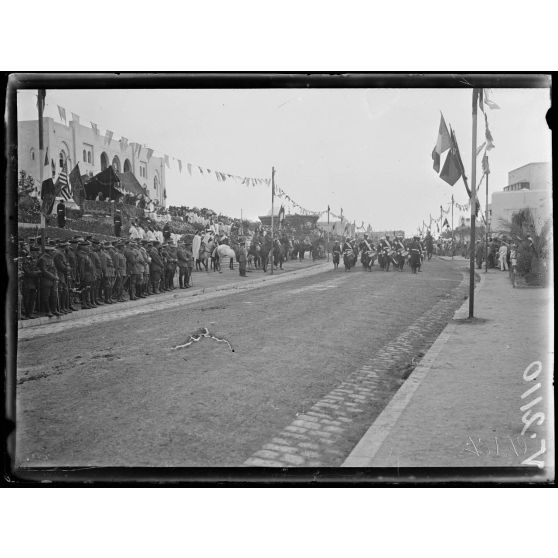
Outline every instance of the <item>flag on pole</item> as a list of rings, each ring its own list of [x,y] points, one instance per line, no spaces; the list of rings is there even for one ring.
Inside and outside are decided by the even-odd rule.
[[[72,120],[79,124],[80,120],[79,115],[76,114],[72,112]]]
[[[487,175],[488,174],[490,174],[490,172],[488,156],[485,154],[483,157],[482,161],[482,165],[483,173]]]
[[[66,123],[66,112],[64,108],[59,105],[57,105],[60,118],[62,120]]]
[[[450,225],[449,224],[447,218],[445,218],[443,225],[443,227],[448,227],[448,229]]]
[[[69,175],[69,180],[73,197],[76,204],[81,206],[82,202],[86,199],[85,189],[83,183],[78,163],[76,165]]]
[[[48,147],[47,145],[45,157],[44,164],[43,166],[48,166],[49,164]]]
[[[106,142],[109,146],[110,144],[113,136],[113,132],[109,130],[106,130],[105,137],[105,144]]]
[[[52,211],[54,205],[55,199],[55,186],[51,177],[42,182],[41,191],[41,198],[42,202],[41,207],[41,213],[46,216],[50,215]]]
[[[477,148],[476,155],[478,156],[486,145],[486,141],[485,141]]]
[[[494,143],[493,142],[493,138],[489,128],[488,121],[486,113],[485,114],[485,127],[486,147],[487,151],[489,151],[495,147]]]
[[[451,141],[449,133],[442,112],[439,127],[439,131],[438,135],[437,142],[432,152],[433,166],[434,170],[438,173],[440,169],[440,160],[442,153],[451,148]]]
[[[149,162],[154,152],[154,150],[150,148],[147,148],[147,161]]]
[[[458,158],[458,150],[457,145],[450,147],[450,151],[447,156],[444,165],[440,174],[440,178],[445,181],[452,186],[457,182],[462,175],[461,169]]]
[[[278,219],[280,224],[284,221],[285,215],[285,210],[283,205],[281,205],[278,215]]]
[[[55,192],[56,196],[60,196],[67,201],[71,199],[71,192],[69,187],[67,166],[65,164],[61,171],[55,184]]]
[[[500,109],[500,106],[498,105],[493,101],[489,98],[489,89],[485,89],[484,92],[484,104],[485,104],[491,109]]]
[[[128,139],[124,137],[121,137],[120,144],[121,142],[121,150],[126,150],[128,146]]]
[[[91,123],[91,127],[93,130],[96,136],[99,136],[99,131],[98,127],[96,123],[90,122]]]
[[[170,167],[169,157],[166,153],[164,156],[165,162],[165,164],[169,169]]]

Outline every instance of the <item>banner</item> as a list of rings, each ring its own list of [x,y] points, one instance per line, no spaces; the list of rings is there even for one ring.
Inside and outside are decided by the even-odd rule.
[[[57,105],[59,114],[61,120],[63,120],[66,125],[66,113],[64,108],[59,105]]]
[[[41,191],[41,198],[42,202],[41,207],[41,212],[44,216],[48,216],[52,211],[54,205],[55,199],[55,186],[51,177],[42,182]]]

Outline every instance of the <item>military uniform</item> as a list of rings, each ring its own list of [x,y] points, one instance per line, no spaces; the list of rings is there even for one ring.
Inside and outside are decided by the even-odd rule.
[[[142,277],[142,283],[141,290],[144,295],[147,296],[151,295],[150,288],[150,263],[151,259],[147,250],[148,241],[144,240],[139,248],[145,263],[144,270]]]
[[[41,272],[40,293],[43,309],[50,318],[53,315],[60,315],[57,309],[58,305],[57,300],[57,290],[58,276],[53,257],[54,246],[45,246],[45,252],[38,258],[38,267]]]
[[[54,263],[57,271],[58,279],[58,311],[64,314],[71,312],[69,308],[70,304],[69,295],[68,280],[70,273],[70,271],[63,248],[67,244],[62,242],[55,250],[53,256]]]
[[[167,247],[166,276],[167,290],[175,290],[174,282],[174,278],[176,271],[178,259],[177,258],[177,247],[171,244]]]
[[[126,258],[123,251],[124,247],[124,242],[120,242],[116,244],[117,250],[115,250],[116,261],[117,261],[115,268],[116,275],[115,288],[115,294],[118,302],[124,302],[124,296],[123,298],[124,289],[124,285],[127,278],[127,269]]]
[[[157,247],[159,241],[155,241],[155,245],[152,246],[149,250],[149,255],[151,259],[150,266],[150,277],[152,285],[152,289],[154,294],[160,294],[160,285],[162,276],[164,269],[164,262],[161,256]]]
[[[31,247],[29,256],[23,256],[22,267],[23,276],[22,279],[23,317],[24,319],[37,317],[35,313],[35,309],[40,279],[42,273],[38,266],[37,262],[39,251],[39,247]]]
[[[103,274],[101,261],[98,250],[99,250],[99,241],[93,241],[93,250],[90,251],[89,255],[94,267],[94,278],[92,288],[92,299],[95,305],[102,305],[101,294],[102,280]]]
[[[137,300],[136,289],[136,284],[138,280],[138,271],[137,256],[136,252],[131,244],[127,243],[125,248],[124,253],[126,260],[126,265],[127,273],[129,277],[129,286],[130,300]]]
[[[190,281],[190,273],[191,265],[192,264],[188,265],[192,258],[191,253],[187,250],[185,245],[181,244],[177,249],[177,259],[179,270],[179,288],[188,288]]]
[[[106,243],[101,251],[102,257],[104,257],[104,299],[105,303],[109,304],[113,304],[113,287],[115,280],[116,273],[114,264],[111,252],[109,248],[110,243]]]
[[[95,302],[95,299],[93,291],[95,276],[95,267],[89,251],[89,242],[79,242],[77,254],[78,274],[80,283],[81,297],[81,305],[82,309],[89,309],[97,306]]]

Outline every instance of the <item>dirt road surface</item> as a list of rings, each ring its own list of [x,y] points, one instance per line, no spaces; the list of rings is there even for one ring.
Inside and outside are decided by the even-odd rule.
[[[339,465],[393,395],[464,299],[463,264],[433,259],[418,274],[374,271],[367,273],[358,268],[346,273],[342,269],[240,292],[111,321],[18,341],[16,464],[22,467],[69,466],[235,466],[265,464],[265,456],[287,455],[286,465]],[[375,371],[378,381],[353,397],[346,413],[332,423],[327,413],[312,413],[325,432],[310,445],[292,423],[313,407],[326,397],[348,380],[359,389],[355,370]],[[269,462],[285,464],[281,458]]]

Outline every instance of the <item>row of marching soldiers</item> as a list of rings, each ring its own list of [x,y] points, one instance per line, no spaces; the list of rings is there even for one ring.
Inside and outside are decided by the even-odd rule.
[[[376,245],[369,238],[367,233],[359,243],[357,239],[345,238],[342,244],[335,242],[333,246],[333,260],[334,266],[339,265],[340,254],[354,254],[354,261],[356,261],[356,256],[360,253],[362,265],[369,271],[377,258],[380,269],[390,272],[391,263],[396,271],[403,271],[405,263],[409,263],[413,273],[420,272],[426,249],[424,244],[417,235],[411,239],[405,239],[401,236],[396,236],[392,240],[388,235],[381,237]]]
[[[48,240],[42,250],[38,239],[33,239],[20,246],[18,273],[20,301],[20,315],[22,319],[38,318],[38,312],[51,317],[76,311],[79,303],[80,309],[90,309],[103,305],[135,300],[175,289],[175,276],[178,269],[179,288],[190,288],[193,263],[191,251],[182,243],[136,240],[101,241],[90,236],[84,238],[77,236],[68,241],[60,240]]]

